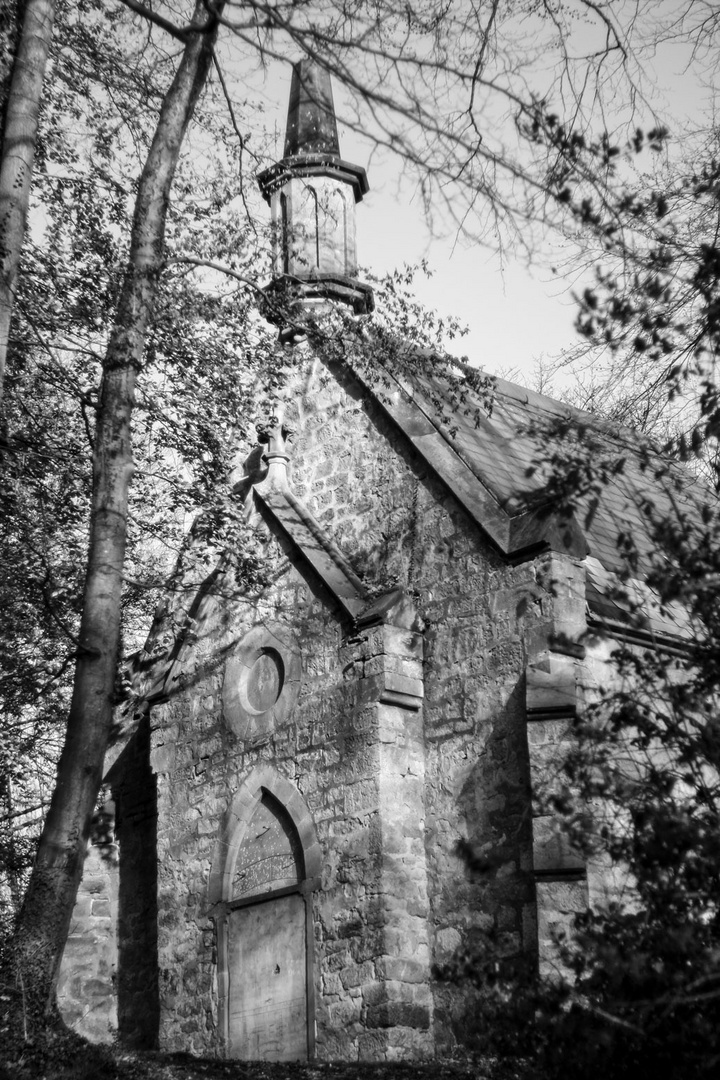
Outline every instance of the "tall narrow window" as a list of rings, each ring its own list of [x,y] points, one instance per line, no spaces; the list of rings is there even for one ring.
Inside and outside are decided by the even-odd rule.
[[[350,226],[347,203],[344,193],[339,192],[341,223],[341,234],[343,247],[342,254],[342,267],[341,272],[346,275],[351,275],[355,272],[354,261],[351,255],[350,244],[351,238],[349,234],[349,230]]]
[[[305,271],[311,273],[320,267],[320,252],[321,248],[320,227],[320,213],[318,195],[314,187],[308,184],[304,188],[303,220],[304,224],[304,251]]]
[[[287,199],[285,192],[282,192],[280,196],[281,228],[280,240],[281,246],[281,252],[282,274],[289,274],[289,266],[290,262],[289,249],[289,229]]]
[[[320,268],[320,229],[319,206],[318,195],[314,188],[310,187],[309,190],[311,193],[313,202],[314,222],[315,252],[315,267]]]

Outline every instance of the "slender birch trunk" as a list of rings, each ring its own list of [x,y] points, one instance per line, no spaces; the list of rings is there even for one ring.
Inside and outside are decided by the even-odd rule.
[[[54,990],[81,874],[91,818],[100,785],[104,757],[111,725],[119,645],[129,483],[132,473],[131,424],[136,376],[141,365],[162,263],[169,194],[184,135],[210,68],[216,29],[208,26],[208,5],[198,0],[192,25],[203,29],[189,33],[178,71],[164,99],[152,145],[141,178],[135,207],[129,259],[116,318],[105,358],[95,437],[89,555],[74,686],[66,737],[55,788],[17,928],[13,963],[16,986],[29,1030],[46,1025],[55,1012]]]
[[[19,36],[7,101],[0,168],[0,412],[2,408],[5,369],[21,251],[25,235],[38,126],[38,119],[48,55],[53,33],[55,10],[55,0],[26,0],[23,21]]]

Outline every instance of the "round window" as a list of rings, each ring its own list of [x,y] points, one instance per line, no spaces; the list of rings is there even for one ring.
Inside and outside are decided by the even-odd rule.
[[[282,691],[284,683],[284,666],[282,658],[278,652],[271,648],[263,648],[248,670],[244,688],[247,708],[257,714],[261,714],[272,708],[278,700]]]
[[[223,685],[223,713],[232,731],[240,738],[251,743],[266,740],[279,725],[285,723],[292,713],[300,691],[301,661],[299,649],[287,628],[257,624],[243,637],[226,664]]]

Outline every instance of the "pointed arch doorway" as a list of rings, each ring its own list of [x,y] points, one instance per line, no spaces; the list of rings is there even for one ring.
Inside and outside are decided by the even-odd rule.
[[[305,1060],[314,1056],[314,1007],[312,893],[319,886],[320,852],[312,820],[298,789],[268,768],[251,775],[234,799],[219,846],[210,885],[211,896],[220,892],[212,907],[217,929],[220,1027],[226,1056],[246,1060],[278,1061]]]

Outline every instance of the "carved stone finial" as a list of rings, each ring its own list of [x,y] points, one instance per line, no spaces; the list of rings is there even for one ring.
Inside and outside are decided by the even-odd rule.
[[[259,442],[267,446],[262,458],[268,463],[268,472],[266,480],[271,487],[277,486],[283,488],[288,487],[287,474],[287,465],[290,457],[287,451],[287,445],[294,435],[294,430],[288,426],[284,424],[280,416],[272,415],[266,423],[256,423]]]

